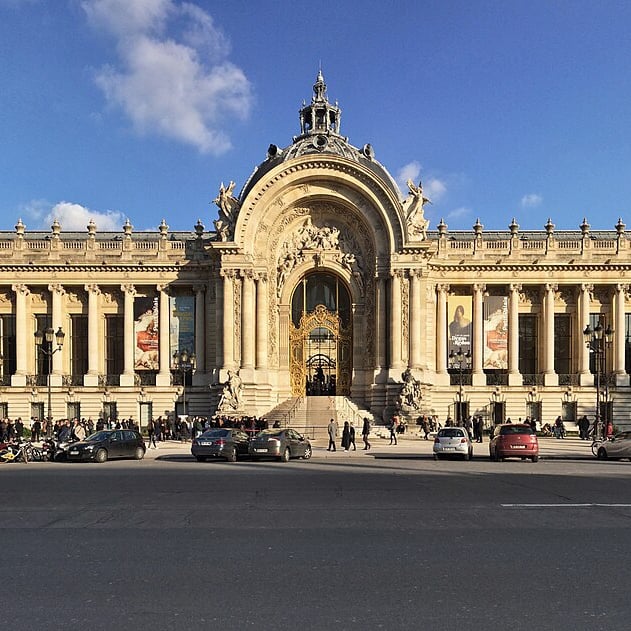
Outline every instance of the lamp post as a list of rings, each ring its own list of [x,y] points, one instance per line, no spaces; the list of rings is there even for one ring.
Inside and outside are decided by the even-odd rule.
[[[457,409],[456,422],[462,422],[463,384],[463,369],[469,369],[471,364],[471,354],[468,350],[465,354],[460,346],[457,352],[452,349],[448,355],[450,367],[458,370],[459,378],[458,407]]]
[[[35,342],[39,349],[48,359],[47,390],[47,413],[46,434],[48,437],[52,436],[52,397],[51,386],[52,358],[55,353],[62,350],[65,334],[60,326],[56,333],[53,328],[49,327],[43,332],[38,330],[34,334]]]
[[[604,439],[607,434],[601,415],[601,377],[604,372],[606,347],[611,344],[612,338],[614,333],[609,324],[604,330],[602,319],[599,320],[593,331],[588,323],[583,332],[585,342],[587,347],[594,355],[596,374],[596,407],[595,416],[594,439]]]
[[[172,369],[181,373],[182,377],[182,384],[183,388],[182,392],[183,404],[183,415],[187,416],[186,403],[186,373],[193,373],[196,369],[196,357],[195,353],[190,353],[185,348],[183,351],[174,351],[172,358]]]

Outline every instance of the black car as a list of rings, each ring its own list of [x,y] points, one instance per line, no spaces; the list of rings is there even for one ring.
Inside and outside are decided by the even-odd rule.
[[[191,452],[196,459],[201,462],[206,460],[211,457],[218,458],[223,458],[231,462],[235,462],[239,457],[248,456],[249,437],[244,431],[234,428],[213,428],[206,431],[192,441]]]
[[[67,461],[94,461],[102,463],[109,459],[122,458],[133,458],[139,460],[144,458],[146,448],[143,438],[137,430],[119,429],[121,430],[101,430],[89,436],[84,440],[71,444],[67,453]]]

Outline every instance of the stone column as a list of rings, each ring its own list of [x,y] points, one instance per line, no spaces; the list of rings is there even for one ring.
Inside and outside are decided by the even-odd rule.
[[[241,325],[241,369],[251,370],[254,368],[255,354],[255,304],[254,281],[254,275],[252,270],[241,270],[242,280],[242,302]]]
[[[438,284],[437,289],[436,331],[436,370],[437,376],[442,376],[442,380],[449,383],[449,376],[447,372],[447,294],[449,290],[449,285],[445,284]]]
[[[88,337],[87,341],[88,351],[88,370],[83,379],[84,386],[98,386],[98,379],[100,363],[99,345],[101,337],[99,334],[99,296],[101,293],[99,286],[95,284],[86,284],[84,288],[88,296]]]
[[[235,368],[234,351],[234,282],[235,274],[234,270],[222,270],[221,273],[224,279],[223,288],[223,320],[222,324],[223,338],[223,355],[222,368],[225,370]]]
[[[554,359],[555,341],[554,337],[555,293],[558,288],[558,284],[547,283],[544,288],[545,292],[544,297],[544,319],[545,341],[544,356],[545,360],[544,375],[544,386],[554,386],[558,385],[558,376],[555,372],[554,367]]]
[[[579,383],[582,386],[594,386],[594,377],[589,369],[589,346],[584,342],[583,331],[590,321],[590,297],[593,290],[593,285],[584,283],[580,285],[579,304],[579,313],[577,331],[576,333],[579,340],[578,363]]]
[[[520,284],[510,284],[509,305],[509,328],[508,332],[509,336],[509,367],[508,382],[509,386],[517,386],[522,385],[523,381],[522,377],[519,371],[519,294],[522,288]]]
[[[136,291],[134,284],[120,285],[124,296],[124,370],[122,375],[120,375],[120,386],[135,386],[135,381],[134,364],[136,343],[134,337],[134,298]]]
[[[62,305],[63,297],[66,292],[64,288],[61,284],[51,284],[47,287],[52,296],[52,327],[55,332],[61,327],[63,331],[62,309]],[[63,355],[61,351],[53,354],[52,359],[52,371],[50,379],[51,386],[62,386],[63,364]],[[66,329],[66,343],[69,339],[68,332]]]
[[[29,330],[27,317],[28,309],[28,305],[27,301],[30,294],[30,290],[25,284],[13,284],[12,289],[16,295],[16,370],[15,374],[11,376],[11,386],[26,386],[26,377],[28,370],[27,360],[28,352],[34,348],[34,331]]]
[[[483,323],[484,319],[483,312],[483,296],[486,289],[486,284],[477,283],[472,285],[473,293],[473,322],[472,359],[472,386],[482,386],[486,385],[486,377],[483,371]]]
[[[613,370],[617,386],[629,386],[629,376],[626,372],[625,367],[625,316],[626,296],[629,286],[624,284],[616,284],[614,297],[615,315],[615,322],[613,323],[614,333],[613,360]]]
[[[410,321],[409,325],[410,335],[410,367],[414,369],[420,369],[422,360],[421,355],[421,319],[420,315],[421,307],[421,272],[417,270],[410,270]]]
[[[376,326],[376,333],[377,337],[376,344],[376,369],[379,370],[387,367],[387,301],[386,280],[382,277],[377,277],[376,282],[376,303],[375,308],[377,321]]]
[[[268,366],[268,324],[269,320],[268,311],[268,281],[266,272],[262,272],[258,274],[256,281],[256,368],[260,370],[267,370]]]
[[[216,375],[213,376],[218,380],[220,371],[224,364],[224,344],[223,339],[224,315],[224,289],[225,279],[220,276],[218,276],[215,282],[216,293],[215,304],[216,302],[215,313],[215,330],[214,335],[216,343],[215,352],[215,365]]]
[[[401,288],[402,270],[394,270],[391,275],[391,299],[390,322],[390,341],[391,355],[390,368],[394,370],[401,370],[403,366],[402,357],[402,335],[401,337],[402,325]]]
[[[194,350],[196,357],[196,374],[203,374],[207,372],[206,359],[205,330],[206,300],[205,301],[206,285],[198,284],[193,287],[195,294],[195,346]]]
[[[158,317],[159,333],[159,370],[156,376],[156,386],[166,387],[171,385],[171,374],[170,370],[171,364],[170,331],[169,286],[160,284],[156,288],[159,293],[159,313]],[[195,349],[188,349],[190,353]]]

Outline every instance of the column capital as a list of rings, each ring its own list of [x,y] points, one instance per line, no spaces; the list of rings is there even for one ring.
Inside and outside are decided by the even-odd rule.
[[[84,290],[89,294],[99,295],[101,294],[101,290],[98,284],[85,284],[84,286]]]
[[[405,270],[401,269],[394,269],[396,270],[391,270],[390,274],[391,278],[397,278],[400,280],[404,279],[405,274]]]
[[[511,283],[509,286],[510,291],[520,293],[522,290],[522,284],[520,283]]]
[[[21,294],[24,296],[28,296],[31,292],[29,287],[25,284],[13,284],[12,287],[12,291],[13,291],[17,294]]]
[[[65,295],[66,291],[62,284],[58,283],[54,283],[56,284],[49,284],[48,286],[48,290],[52,293],[57,293],[60,295]]]
[[[445,283],[441,283],[443,284],[438,284],[436,285],[436,289],[438,293],[446,293],[450,290],[450,285]]]
[[[207,285],[202,283],[197,283],[192,286],[192,289],[194,293],[203,293],[207,291]]]
[[[243,269],[239,270],[239,276],[245,279],[255,280],[255,272],[251,268],[249,269]]]
[[[262,283],[267,283],[268,281],[268,273],[265,271],[261,271],[263,272],[258,272],[256,275],[256,280],[257,280]]]
[[[618,282],[615,286],[615,290],[619,293],[623,292],[628,293],[629,289],[629,284],[619,283]]]
[[[558,289],[558,284],[554,283],[544,283],[544,288],[546,292],[556,292]]]
[[[158,292],[170,295],[171,291],[171,287],[170,284],[166,283],[161,283],[156,285],[156,289]]]
[[[236,278],[237,274],[237,270],[233,269],[221,269],[220,272],[220,276],[226,279],[232,280]]]
[[[485,292],[486,290],[486,284],[484,283],[475,283],[472,285],[474,292],[478,293],[479,292]]]
[[[121,284],[120,288],[123,293],[126,294],[133,296],[136,294],[136,290],[135,285],[131,284]]]

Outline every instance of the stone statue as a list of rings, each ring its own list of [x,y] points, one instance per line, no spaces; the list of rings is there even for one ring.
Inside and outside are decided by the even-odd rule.
[[[218,196],[212,201],[219,207],[219,217],[214,223],[218,236],[221,241],[226,241],[234,236],[234,229],[240,206],[240,202],[233,194],[235,185],[235,181],[230,181],[226,188],[222,181]]]
[[[402,374],[403,382],[397,400],[397,409],[405,411],[408,410],[415,410],[419,409],[422,397],[421,388],[421,384],[419,380],[415,379],[409,368]]]
[[[424,205],[427,203],[432,204],[431,200],[423,196],[423,190],[421,181],[417,187],[410,178],[407,182],[409,193],[407,198],[403,203],[409,235],[420,240],[427,240],[427,230],[429,226],[429,220],[425,219],[424,214]]]
[[[238,371],[228,370],[228,379],[224,384],[218,407],[218,411],[237,410],[241,407],[242,399],[241,399],[243,387],[243,383],[238,373]]]

